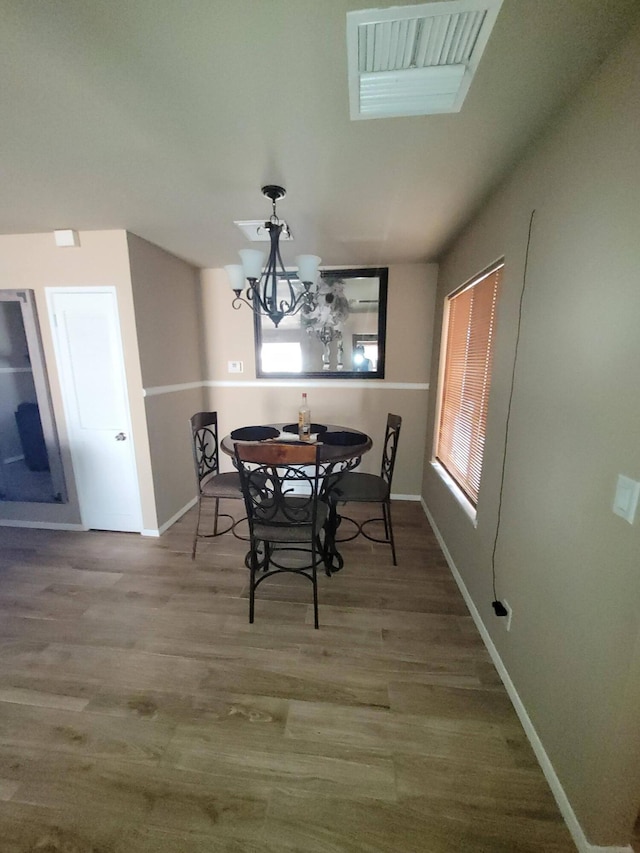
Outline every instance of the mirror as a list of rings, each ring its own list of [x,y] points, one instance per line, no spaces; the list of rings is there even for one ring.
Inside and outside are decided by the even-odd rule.
[[[261,378],[309,377],[314,378],[375,379],[384,378],[384,367],[388,268],[327,270],[322,272],[319,285],[319,304],[313,312],[284,317],[276,329],[269,318],[254,314],[254,328],[256,355],[256,376]],[[282,299],[287,298],[287,282],[283,277]],[[297,283],[296,273],[291,273],[289,279]]]
[[[34,295],[32,291],[0,290],[0,500],[20,502],[62,502],[66,500],[66,492],[37,319]]]

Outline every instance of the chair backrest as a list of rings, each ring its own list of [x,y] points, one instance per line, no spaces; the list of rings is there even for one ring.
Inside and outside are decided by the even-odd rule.
[[[387,422],[381,464],[381,477],[390,487],[394,470],[399,437],[402,420],[400,416],[389,413],[387,418]]]
[[[211,475],[219,473],[219,457],[217,412],[198,412],[190,418],[192,433],[192,447],[195,471],[199,487],[204,479]]]
[[[309,536],[315,537],[319,486],[319,445],[287,442],[260,442],[252,443],[236,442],[235,452],[250,529],[252,536],[256,525],[272,527],[280,530],[309,528]]]

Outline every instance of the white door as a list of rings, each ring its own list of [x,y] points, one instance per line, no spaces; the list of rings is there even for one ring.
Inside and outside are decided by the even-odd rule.
[[[131,430],[122,346],[115,288],[46,288],[70,441],[70,446],[83,524],[92,529],[141,532],[141,507]]]

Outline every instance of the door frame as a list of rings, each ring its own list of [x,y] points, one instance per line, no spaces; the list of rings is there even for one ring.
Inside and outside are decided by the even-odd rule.
[[[141,494],[134,435],[132,427],[130,402],[126,371],[117,287],[109,285],[87,286],[49,286],[45,288],[50,327],[56,361],[56,365],[66,423],[72,465],[74,469],[74,478],[80,513],[83,525],[86,529],[90,529],[85,520],[86,512],[75,471],[74,458],[74,442],[71,427],[72,419],[68,413],[71,403],[70,392],[60,367],[61,357],[55,314],[54,296],[58,294],[90,294],[107,293],[113,296],[115,311],[114,318],[118,341],[120,345],[121,381],[124,392],[126,429],[131,441],[131,462],[133,469],[135,488],[134,498],[136,519],[136,532],[141,533],[143,529],[143,520]]]

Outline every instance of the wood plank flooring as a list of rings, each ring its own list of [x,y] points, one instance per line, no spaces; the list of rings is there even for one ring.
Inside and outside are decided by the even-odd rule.
[[[228,535],[199,544],[197,560],[190,560],[193,510],[159,539],[112,533],[73,533],[0,527],[0,853],[395,853],[570,853],[576,851],[524,734],[418,503],[397,503],[395,509],[399,566],[392,567],[389,548],[360,539],[342,545],[346,568],[332,577],[320,576],[320,630],[313,630],[310,583],[299,577],[279,574],[258,588],[255,625],[248,624],[246,543]],[[239,502],[230,502],[224,510],[239,515]]]

